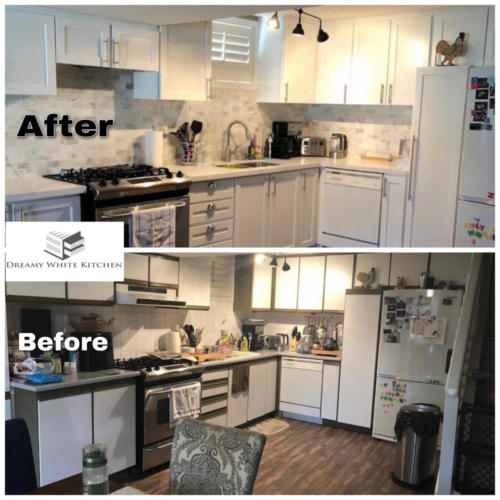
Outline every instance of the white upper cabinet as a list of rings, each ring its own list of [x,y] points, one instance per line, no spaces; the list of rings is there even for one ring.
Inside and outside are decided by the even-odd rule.
[[[408,286],[420,286],[420,273],[427,271],[429,256],[427,253],[393,253],[391,257],[390,276],[389,285],[394,286],[397,284],[397,277],[403,277],[406,279]]]
[[[465,59],[467,65],[478,66],[482,66],[484,62],[488,10],[488,6],[454,6],[435,10],[433,18],[432,55],[431,65],[435,65],[435,49],[436,45],[440,40],[444,40],[451,44],[455,41],[461,31],[465,33],[466,51],[462,57]]]
[[[185,23],[161,27],[160,40],[160,72],[142,72],[134,73],[134,97],[145,99],[163,99],[204,101],[209,99],[211,90],[211,63],[210,58],[211,36],[211,22],[200,22],[196,23]]]
[[[283,271],[282,267],[284,263],[284,259],[278,258],[278,266],[276,270],[276,277],[274,301],[274,310],[297,310],[299,266],[299,257],[290,257],[285,260],[291,268],[287,271]]]
[[[330,34],[330,38],[325,42],[318,44],[318,68],[316,82],[316,103],[346,104],[348,101],[351,82],[351,72],[354,26],[354,23],[341,23],[329,21],[323,22],[323,29]]]
[[[57,299],[66,300],[66,282],[6,282],[6,295],[13,297],[27,297],[38,298]]]
[[[56,72],[55,49],[54,16],[7,8],[5,12],[5,94],[56,95]]]
[[[495,7],[491,5],[488,9],[488,16],[486,38],[486,42],[484,62],[484,66],[495,66]]]
[[[160,256],[149,256],[149,280],[151,283],[175,285],[179,285],[179,262],[177,259]]]
[[[149,276],[149,256],[138,253],[124,253],[124,262],[125,266],[124,273],[124,280],[148,282]]]
[[[125,24],[119,24],[113,23],[111,28],[112,38],[111,50],[112,66],[118,68],[131,70],[154,71],[159,71],[159,34],[157,26],[137,26]]]
[[[305,311],[321,311],[323,308],[323,297],[325,273],[325,256],[309,256],[300,258],[299,284],[298,299],[298,309]]]
[[[78,301],[93,302],[97,302],[114,303],[114,282],[67,282],[67,297],[69,301],[80,302]]]
[[[318,31],[318,23],[315,19],[313,23],[306,16],[302,16],[302,24],[304,32],[304,36],[296,36],[291,33],[298,21],[298,13],[286,14],[283,25],[284,35],[283,62],[283,81],[282,92],[285,92],[281,101],[292,103],[311,103],[315,102],[315,85],[317,65],[317,49],[318,43],[316,39]]]
[[[63,16],[56,16],[56,63],[75,64],[87,66],[107,67],[111,67],[110,52],[110,26],[109,22],[94,18]]]
[[[345,290],[352,288],[354,265],[354,254],[347,254],[343,255],[339,254],[337,255],[327,255],[326,261],[323,308],[325,311],[344,311]]]
[[[371,288],[377,288],[378,285],[387,286],[389,282],[389,275],[391,254],[387,253],[371,253],[369,254],[358,254],[356,259],[355,280],[354,286],[361,286],[362,284],[357,278],[359,272],[369,273],[372,267],[375,269],[375,277],[373,283],[371,284]]]
[[[402,105],[413,105],[415,91],[416,73],[416,67],[429,66],[431,29],[432,19],[431,14],[426,14],[411,15],[392,19],[391,28],[390,58],[388,82],[388,89],[386,99],[387,104]]]
[[[186,302],[186,307],[209,309],[210,303],[213,262],[205,257],[181,257],[179,263],[179,298]]]
[[[349,94],[348,104],[384,104],[387,90],[386,86],[388,70],[391,21],[386,19],[365,21],[355,24],[354,33],[351,90]]]
[[[252,296],[251,303],[252,309],[262,309],[267,310],[271,309],[272,295],[272,274],[273,269],[270,265],[271,257],[266,256],[263,262],[258,262],[254,256],[252,287]]]

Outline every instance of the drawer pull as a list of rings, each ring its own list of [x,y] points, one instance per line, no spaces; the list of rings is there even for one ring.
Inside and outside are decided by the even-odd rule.
[[[209,233],[213,233],[215,229],[215,227],[211,224],[207,226],[206,232]]]
[[[210,181],[208,185],[208,187],[211,191],[212,190],[216,188],[216,183],[214,181]]]
[[[213,211],[215,208],[215,204],[212,202],[210,202],[207,206],[207,212],[209,211]]]

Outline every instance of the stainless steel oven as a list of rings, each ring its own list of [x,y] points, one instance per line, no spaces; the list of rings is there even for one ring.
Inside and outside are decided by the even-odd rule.
[[[95,211],[95,221],[109,221],[124,222],[124,243],[125,247],[129,247],[132,239],[130,234],[131,226],[130,222],[132,214],[141,210],[162,207],[175,206],[176,212],[175,247],[189,247],[189,195],[182,196],[146,202],[141,202],[129,203],[107,207],[98,207]]]
[[[200,387],[200,407],[201,405],[201,384],[199,381],[187,380],[182,382],[159,385],[145,388],[143,406],[144,410],[143,417],[143,426],[142,433],[143,437],[142,460],[142,470],[146,470],[169,461],[171,456],[171,450],[175,428],[175,424],[172,413],[172,390],[175,388],[184,388],[195,386]]]

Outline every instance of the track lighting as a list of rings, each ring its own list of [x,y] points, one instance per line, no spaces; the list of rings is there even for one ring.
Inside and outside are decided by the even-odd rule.
[[[320,26],[317,37],[317,41],[320,43],[327,41],[329,39],[329,35],[322,29],[322,23],[320,19]]]
[[[302,24],[302,14],[319,20],[319,30],[317,36],[317,42],[321,43],[326,42],[329,38],[328,33],[322,29],[322,19],[317,16],[310,14],[306,12],[301,8],[299,9],[295,9],[299,16],[298,22],[292,32],[292,35],[297,36],[304,36],[305,33]],[[268,19],[267,23],[268,29],[279,29],[279,21],[277,18],[277,11],[272,17]],[[276,17],[277,22],[277,27],[274,27],[276,24],[273,20]]]
[[[273,267],[278,267],[278,264],[276,255],[273,255],[272,259],[270,263],[270,266]]]
[[[284,263],[282,267],[282,271],[286,272],[290,270],[290,266],[287,262],[285,257]]]
[[[299,18],[298,23],[294,29],[293,28],[292,34],[296,36],[304,36],[304,31],[302,27],[301,21],[302,11],[303,13],[302,9],[298,9],[297,11],[299,14]]]
[[[280,28],[280,23],[277,12],[276,10],[275,13],[267,20],[266,24],[268,29],[273,30],[279,30]]]

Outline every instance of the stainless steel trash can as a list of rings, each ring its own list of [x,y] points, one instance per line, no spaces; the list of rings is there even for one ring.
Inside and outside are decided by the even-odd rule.
[[[434,476],[436,460],[436,449],[441,419],[441,409],[435,405],[419,403],[402,406],[398,413],[395,426],[395,431],[397,439],[394,469],[391,476],[396,482],[410,488],[418,488],[424,485]]]

